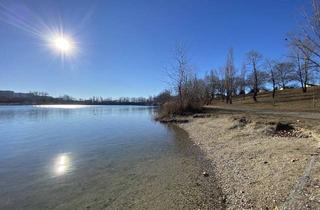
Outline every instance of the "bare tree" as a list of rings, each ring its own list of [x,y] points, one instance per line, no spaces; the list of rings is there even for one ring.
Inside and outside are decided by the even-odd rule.
[[[250,64],[252,69],[250,81],[253,87],[253,99],[256,103],[257,101],[257,97],[256,99],[259,89],[258,90],[260,82],[258,66],[259,66],[262,59],[262,55],[259,52],[252,50],[247,53],[247,57],[249,62],[249,66]]]
[[[307,86],[313,75],[313,70],[312,65],[310,61],[310,59],[312,55],[310,52],[304,52],[304,53],[297,47],[295,43],[291,43],[290,47],[291,49],[291,53],[290,57],[291,57],[293,62],[295,65],[295,74],[294,79],[298,81],[300,83],[303,93],[307,92]],[[307,40],[303,41],[306,42],[306,41]]]
[[[225,85],[225,81],[224,68],[220,68],[217,72],[218,78],[219,78],[219,82],[218,91],[222,101],[226,100],[225,99],[226,93]]]
[[[320,0],[312,0],[312,14],[310,15],[304,15],[305,17],[305,24],[303,24],[302,31],[298,34],[292,38],[292,42],[301,52],[304,56],[308,57],[308,59],[310,63],[313,67],[319,68],[320,66]]]
[[[277,87],[276,84],[277,84],[276,79],[277,81],[276,77],[275,68],[276,62],[271,60],[269,60],[267,59],[265,63],[266,67],[267,70],[268,68],[268,71],[269,77],[268,77],[272,85],[272,93],[273,105],[275,105],[275,96]]]
[[[161,105],[171,100],[172,99],[171,92],[168,90],[164,90],[155,97],[154,96],[154,100],[153,98],[154,102]]]
[[[216,95],[219,91],[219,83],[220,83],[218,75],[217,77],[217,72],[213,69],[211,69],[209,74],[205,76],[205,79],[209,93],[209,103],[213,103],[212,102],[216,96]]]
[[[286,89],[289,82],[293,80],[294,66],[294,64],[290,62],[276,62],[274,66],[275,70],[275,76],[277,79],[276,81],[282,89]]]
[[[189,79],[187,83],[187,93],[188,105],[190,106],[194,106],[198,107],[203,105],[203,104],[207,103],[208,93],[206,85],[204,80],[202,79],[198,79],[196,75],[195,75]],[[193,108],[195,107],[191,107],[189,108]]]
[[[243,95],[243,100],[245,100],[245,98],[246,90],[245,92],[246,87],[246,83],[247,69],[246,64],[243,64],[241,69],[238,81],[239,85],[239,94],[242,95]]]
[[[232,95],[234,91],[234,87],[235,71],[233,55],[233,50],[234,49],[230,48],[227,55],[227,60],[225,68],[225,80],[226,98],[226,103],[232,104]]]
[[[180,44],[176,46],[175,50],[174,59],[174,63],[170,70],[171,71],[167,71],[168,75],[172,82],[173,87],[177,93],[178,100],[179,104],[179,107],[182,108],[185,102],[186,90],[186,85],[189,77],[191,73],[191,67],[188,60],[187,55],[186,48],[182,45]]]

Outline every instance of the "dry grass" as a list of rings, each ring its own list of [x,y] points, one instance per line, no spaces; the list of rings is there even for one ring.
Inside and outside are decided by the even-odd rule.
[[[274,105],[272,97],[272,92],[259,93],[257,97],[258,102],[254,102],[252,98],[252,94],[247,94],[245,97],[241,96],[237,96],[233,98],[233,106],[242,107],[251,107],[255,109],[268,109],[275,110],[298,111],[320,111],[320,87],[311,87],[313,88],[308,88],[307,92],[303,93],[301,89],[294,89],[276,90],[275,103]],[[214,101],[214,105],[226,105],[221,101]]]
[[[202,112],[202,103],[189,102],[182,105],[182,106],[176,101],[168,101],[161,106],[156,118],[158,120],[166,118],[170,118],[181,115],[190,115],[190,114]]]

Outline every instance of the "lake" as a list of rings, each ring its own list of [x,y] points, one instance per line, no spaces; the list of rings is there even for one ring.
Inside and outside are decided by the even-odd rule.
[[[71,105],[42,105],[40,106],[0,106],[0,209],[173,209],[218,208],[220,204],[219,189],[215,186],[214,178],[211,174],[211,168],[202,157],[198,147],[194,146],[185,132],[174,126],[167,126],[154,121],[153,116],[155,108],[140,106],[93,106]],[[205,169],[211,175],[205,178],[202,174]]]

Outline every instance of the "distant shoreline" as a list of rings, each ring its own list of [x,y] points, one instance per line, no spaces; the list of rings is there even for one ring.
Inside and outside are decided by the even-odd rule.
[[[140,104],[120,104],[122,103],[116,104],[117,103],[111,104],[92,104],[74,103],[42,103],[38,104],[26,103],[0,103],[0,106],[26,106],[47,105],[82,105],[91,106],[89,105],[96,106],[100,105],[103,106],[113,106],[111,105],[118,106],[147,106],[158,107],[158,105]]]
[[[61,104],[84,105],[138,105],[147,106],[156,104],[153,97],[147,97],[149,98],[141,97],[120,97],[116,99],[99,97],[94,96],[90,98],[85,99],[77,98],[67,95],[62,96],[58,97],[54,97],[45,92],[34,92],[24,93],[16,92],[9,90],[0,90],[0,105],[47,105],[54,104],[52,105]]]

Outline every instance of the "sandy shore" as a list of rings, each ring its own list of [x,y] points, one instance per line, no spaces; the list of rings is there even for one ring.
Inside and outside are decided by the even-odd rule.
[[[202,118],[195,118],[189,117],[189,123],[178,124],[179,126],[188,132],[191,139],[201,148],[216,170],[215,175],[218,179],[222,192],[225,197],[225,204],[228,209],[315,209],[320,209],[320,167],[318,155],[319,153],[319,140],[318,136],[320,128],[319,122],[307,120],[276,116],[270,116],[253,114],[229,113],[215,113],[208,117]],[[284,121],[291,124],[295,129],[288,131],[276,130],[277,122]]]

